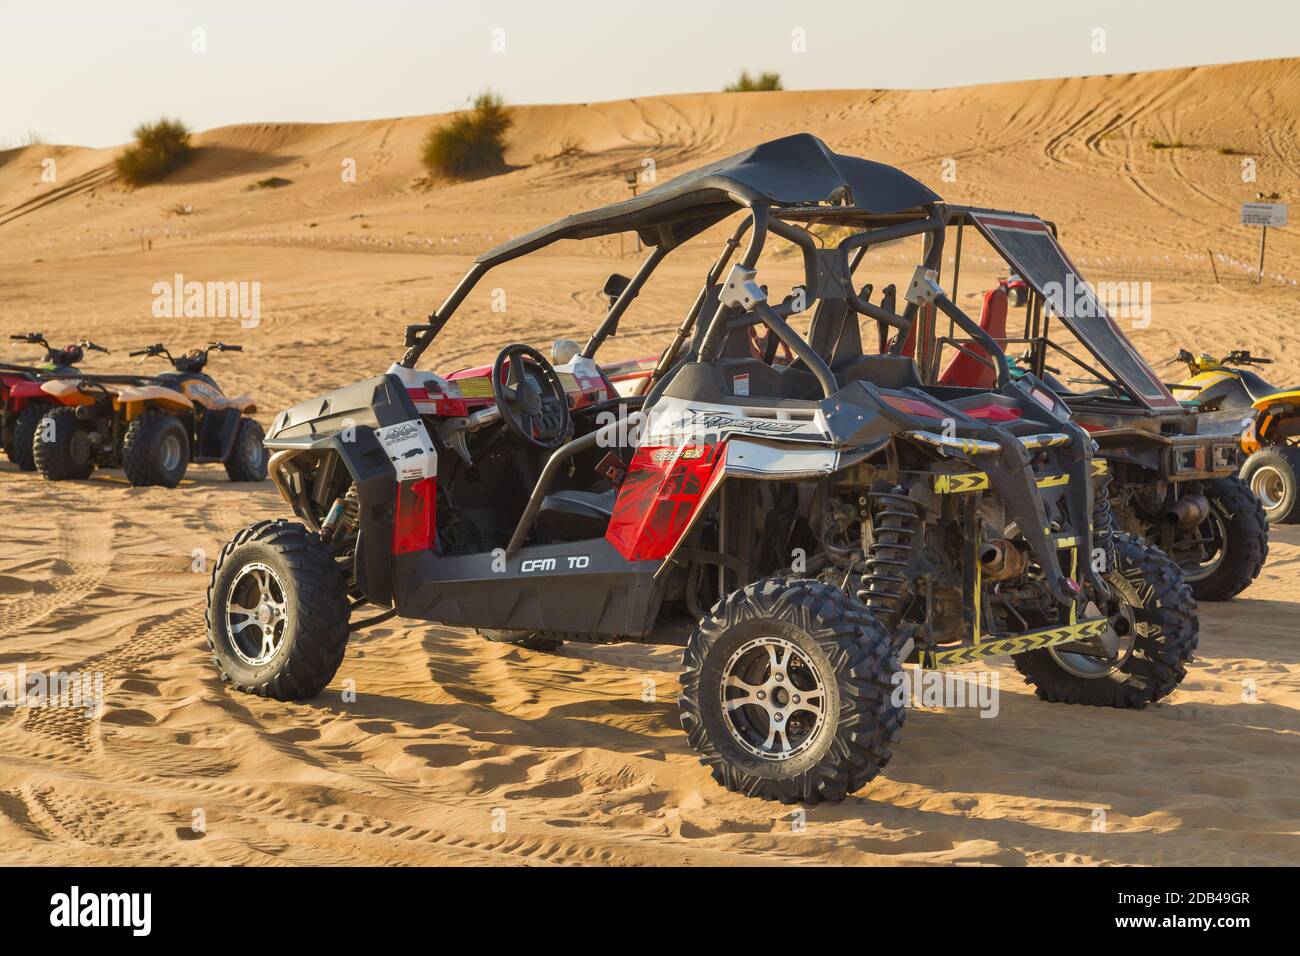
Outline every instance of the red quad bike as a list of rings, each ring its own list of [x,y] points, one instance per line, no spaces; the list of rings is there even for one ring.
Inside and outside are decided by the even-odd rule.
[[[83,375],[75,366],[84,359],[87,349],[108,354],[108,349],[86,340],[59,349],[52,347],[40,332],[9,335],[11,340],[38,345],[47,350],[43,362],[34,367],[0,362],[0,443],[10,460],[25,472],[35,470],[33,444],[39,421],[54,404],[50,396],[41,390],[41,382],[51,378],[74,378]]]
[[[39,470],[49,480],[84,479],[98,466],[121,467],[131,485],[175,487],[183,477],[190,462],[222,462],[231,481],[260,481],[266,477],[262,426],[249,415],[257,409],[249,397],[227,398],[205,370],[210,352],[243,351],[241,346],[214,343],[175,358],[161,343],[128,354],[135,357],[163,356],[175,369],[152,377],[131,376],[45,383],[44,389],[59,403],[42,421],[34,450]]]
[[[1111,468],[1110,499],[1119,529],[1159,547],[1180,565],[1198,600],[1228,600],[1246,588],[1258,575],[1268,555],[1268,525],[1262,505],[1247,483],[1237,476],[1242,416],[1214,417],[1180,403],[1129,341],[1108,310],[1110,299],[1084,280],[1056,237],[1056,226],[1035,216],[996,210],[949,206],[946,220],[958,250],[952,281],[955,297],[961,270],[962,234],[971,230],[988,245],[1006,261],[1014,276],[985,294],[979,325],[1005,348],[1023,352],[1012,374],[1032,373],[1047,383],[1091,436]],[[923,380],[940,384],[987,387],[993,380],[995,368],[980,344],[951,324],[936,322],[934,310],[926,310],[905,350],[916,353]],[[1007,329],[1015,283],[1026,289],[1016,330]]]
[[[909,698],[902,663],[940,669],[1007,654],[1044,700],[1134,708],[1162,699],[1181,682],[1197,641],[1196,608],[1178,567],[1157,550],[1114,530],[1105,506],[1106,465],[1048,385],[1031,373],[1015,379],[1003,350],[929,276],[943,250],[945,206],[931,190],[893,167],[835,153],[804,133],[774,141],[684,175],[639,197],[565,219],[483,253],[428,323],[408,327],[405,355],[386,372],[294,406],[276,416],[266,441],[271,478],[296,517],[250,524],[225,547],[210,579],[207,634],[217,670],[237,690],[282,700],[311,699],[328,685],[343,660],[350,632],[393,616],[477,629],[486,638],[529,648],[554,648],[563,642],[685,641],[679,712],[688,742],[721,785],[747,795],[790,802],[842,799],[878,775],[898,739]],[[475,285],[494,267],[566,239],[604,236],[634,229],[651,250],[633,279],[611,278],[609,313],[581,349],[556,342],[557,367],[527,344],[506,344],[489,370],[439,375],[419,368],[421,358]],[[622,398],[594,359],[660,262],[683,243],[738,213],[740,218],[642,395]],[[864,353],[860,323],[904,334],[932,307],[981,342],[997,368],[991,389],[923,385],[911,355]],[[852,280],[865,255],[884,242],[928,236],[926,260],[906,278],[902,309]],[[776,239],[801,255],[804,283],[772,301],[758,278],[759,258]],[[807,338],[787,321],[801,304],[814,308]],[[825,224],[846,238],[825,248],[810,229]],[[366,603],[382,610],[358,620],[352,616]]]

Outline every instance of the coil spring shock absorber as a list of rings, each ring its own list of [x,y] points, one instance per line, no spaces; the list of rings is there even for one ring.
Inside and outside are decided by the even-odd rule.
[[[883,623],[892,627],[902,614],[911,581],[904,573],[920,524],[917,504],[898,486],[889,490],[872,492],[873,539],[864,562],[855,597],[876,613]]]
[[[1116,522],[1109,498],[1109,488],[1111,477],[1109,471],[1097,476],[1094,486],[1094,496],[1092,516],[1092,537],[1094,549],[1101,549],[1105,557],[1105,571],[1113,570],[1117,565],[1114,535]]]

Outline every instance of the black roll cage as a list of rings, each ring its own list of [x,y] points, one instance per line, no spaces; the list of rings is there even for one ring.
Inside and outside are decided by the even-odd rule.
[[[986,348],[997,369],[999,387],[1009,381],[1009,367],[1002,347],[940,290],[924,300],[909,298],[901,315],[868,301],[854,288],[852,276],[870,246],[919,235],[925,236],[924,269],[939,275],[947,224],[964,209],[934,201],[901,213],[873,214],[856,207],[824,203],[778,206],[733,196],[738,209],[748,210],[707,274],[706,281],[651,377],[654,382],[675,362],[699,319],[711,288],[716,285],[747,234],[748,243],[736,267],[754,270],[771,232],[800,247],[804,271],[803,295],[793,293],[775,305],[756,300],[747,307],[721,302],[708,320],[697,358],[711,362],[725,337],[737,328],[763,323],[814,374],[827,398],[840,387],[826,361],[786,321],[799,303],[803,312],[822,299],[843,299],[851,310],[897,332],[889,354],[900,354],[903,341],[918,319],[933,321],[934,307],[949,317],[950,328],[959,327]],[[556,232],[526,243],[515,241],[481,255],[425,324],[408,326],[402,366],[411,369],[475,286],[491,269],[571,236]],[[667,225],[657,226],[658,240],[581,351],[583,356],[592,359],[662,261],[681,244]],[[834,247],[824,247],[807,226],[813,224],[862,226]]]

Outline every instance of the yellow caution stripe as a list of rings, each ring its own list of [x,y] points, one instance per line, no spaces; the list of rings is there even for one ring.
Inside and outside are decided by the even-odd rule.
[[[934,479],[934,491],[939,494],[959,494],[988,489],[991,485],[987,473],[981,472],[936,475]],[[1069,476],[1065,474],[1050,475],[1037,479],[1036,485],[1041,488],[1057,487],[1068,484]]]
[[[1091,475],[1096,476],[1103,475],[1109,473],[1108,463],[1107,459],[1094,457],[1091,461],[1092,470]]]
[[[920,666],[936,669],[948,668],[1003,655],[1011,655],[1100,636],[1109,628],[1110,622],[1104,617],[1024,633],[1008,637],[987,635],[978,643],[960,647],[930,652],[922,652],[920,656]]]

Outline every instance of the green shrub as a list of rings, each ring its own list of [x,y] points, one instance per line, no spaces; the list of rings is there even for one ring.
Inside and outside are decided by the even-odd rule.
[[[724,92],[778,91],[783,89],[779,74],[772,72],[764,72],[753,78],[746,70],[742,70],[739,78],[735,83],[724,86]]]
[[[190,141],[190,131],[181,121],[164,118],[154,123],[141,124],[134,130],[135,143],[120,154],[115,163],[119,178],[133,188],[157,182],[192,158],[195,150]]]
[[[514,122],[501,97],[486,91],[476,98],[472,110],[456,114],[447,124],[431,130],[423,145],[423,162],[430,173],[436,176],[458,179],[471,178],[500,171],[506,168],[504,154],[506,146],[505,135]]]

